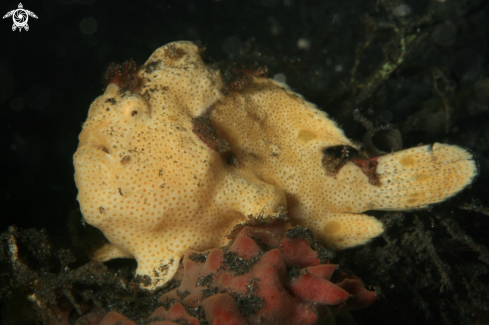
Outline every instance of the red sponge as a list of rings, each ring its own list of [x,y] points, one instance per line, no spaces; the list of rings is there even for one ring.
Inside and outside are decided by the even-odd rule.
[[[159,301],[171,308],[167,311],[161,306],[150,318],[160,317],[158,324],[176,323],[183,319],[192,324],[199,324],[197,319],[204,320],[212,325],[234,324],[238,325],[253,324],[317,324],[330,314],[327,306],[335,305],[347,309],[365,308],[375,300],[375,292],[366,290],[358,278],[344,274],[340,274],[339,285],[329,281],[336,267],[330,264],[321,264],[317,253],[306,239],[289,237],[293,234],[301,233],[296,229],[285,233],[283,224],[278,223],[275,227],[267,226],[244,227],[229,246],[202,252],[189,251],[185,254],[181,266],[174,279],[179,280],[181,286],[161,296]],[[115,319],[125,324],[126,318],[109,313],[101,324],[108,325],[114,323]],[[107,321],[109,317],[113,323]]]

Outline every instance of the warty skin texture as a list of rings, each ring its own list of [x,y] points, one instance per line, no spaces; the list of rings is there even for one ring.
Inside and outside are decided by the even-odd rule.
[[[255,79],[253,86],[239,91],[223,92],[224,87],[220,71],[211,69],[203,63],[197,46],[189,42],[175,42],[157,49],[138,73],[142,86],[136,91],[122,90],[114,83],[92,104],[82,130],[78,149],[74,156],[75,176],[81,210],[86,221],[101,230],[110,242],[96,253],[96,258],[103,261],[119,257],[134,257],[138,263],[137,274],[151,276],[151,288],[163,285],[175,274],[181,257],[190,249],[200,251],[222,246],[227,242],[226,238],[238,224],[248,223],[256,218],[265,218],[269,221],[287,214],[292,224],[309,227],[320,240],[330,248],[341,249],[363,244],[383,232],[382,224],[374,218],[361,213],[368,210],[405,210],[424,207],[445,200],[471,183],[477,171],[471,154],[459,147],[439,144],[408,149],[376,158],[376,185],[358,165],[348,160],[333,175],[323,160],[326,149],[339,146],[358,149],[324,113],[282,84],[266,78]],[[220,152],[208,143],[220,140],[226,142],[226,152]],[[208,124],[215,134],[203,135],[198,123]]]

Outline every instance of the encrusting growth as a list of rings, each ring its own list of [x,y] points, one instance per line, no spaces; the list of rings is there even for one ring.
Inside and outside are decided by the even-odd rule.
[[[321,262],[320,252],[313,250],[308,240],[292,236],[307,231],[299,227],[291,229],[286,233],[284,222],[277,222],[272,225],[248,227],[241,229],[238,235],[228,246],[203,252],[187,251],[173,281],[178,282],[179,286],[159,297],[158,301],[163,304],[147,322],[155,318],[155,314],[160,314],[169,325],[171,320],[177,324],[178,315],[192,324],[227,324],[272,325],[276,324],[305,325],[333,323],[334,315],[341,311],[360,309],[368,306],[377,299],[376,292],[367,290],[359,279],[346,273],[337,274],[332,278],[337,266]],[[114,324],[118,321],[128,325],[137,325],[120,314],[112,312],[106,315],[100,324]],[[172,318],[172,309],[183,310],[183,305],[191,315],[178,313]]]
[[[100,261],[118,257],[134,257],[138,263],[137,274],[151,276],[152,288],[165,284],[176,272],[181,258],[189,249],[202,251],[225,245],[228,234],[238,225],[270,222],[286,213],[292,224],[310,228],[321,242],[332,248],[341,249],[363,244],[383,232],[382,224],[374,218],[360,213],[369,210],[402,210],[420,208],[449,198],[471,183],[477,171],[472,155],[459,147],[439,143],[405,150],[370,159],[351,154],[359,149],[327,115],[282,84],[266,78],[257,77],[243,87],[234,89],[226,88],[220,71],[206,66],[199,55],[199,48],[191,42],[175,42],[157,49],[134,78],[138,87],[121,88],[118,82],[109,84],[104,94],[93,102],[79,138],[80,142],[74,157],[76,183],[79,191],[78,198],[85,220],[102,231],[110,242],[97,256]],[[334,146],[342,149],[340,159],[326,157]],[[215,150],[220,144],[224,150]]]

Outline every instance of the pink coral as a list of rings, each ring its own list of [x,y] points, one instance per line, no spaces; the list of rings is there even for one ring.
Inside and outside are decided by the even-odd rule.
[[[193,251],[187,252],[174,279],[180,281],[179,287],[163,295],[159,300],[167,306],[172,306],[166,311],[162,306],[151,316],[149,321],[158,321],[158,324],[169,324],[183,319],[192,324],[198,324],[198,318],[214,325],[223,324],[314,324],[330,315],[328,306],[334,305],[347,309],[365,308],[375,300],[375,293],[365,289],[359,279],[345,274],[339,276],[342,281],[336,285],[329,281],[337,265],[320,263],[325,254],[320,248],[313,250],[309,241],[316,245],[308,230],[297,227],[285,232],[285,223],[277,223],[271,226],[244,227],[229,246],[214,249],[201,253]],[[120,321],[124,324],[136,324],[119,314],[109,312],[101,324],[108,325]]]

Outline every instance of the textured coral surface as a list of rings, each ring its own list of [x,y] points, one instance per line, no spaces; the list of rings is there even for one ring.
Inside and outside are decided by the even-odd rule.
[[[343,273],[337,276],[339,283],[335,284],[329,281],[337,265],[321,263],[325,252],[321,250],[316,251],[311,248],[311,244],[304,238],[293,238],[297,236],[313,239],[308,231],[299,227],[285,232],[284,223],[277,223],[271,226],[247,227],[242,229],[235,240],[228,246],[203,252],[188,251],[174,280],[180,281],[180,286],[164,295],[159,299],[168,309],[160,307],[147,320],[159,324],[179,323],[183,320],[196,325],[200,321],[215,324],[316,324],[332,315],[327,305],[335,305],[337,309],[343,310],[363,308],[372,303],[376,297],[375,292],[366,290],[362,283],[356,278]],[[118,313],[112,312],[106,315],[100,323],[106,325],[120,323],[124,324],[136,324]]]
[[[477,171],[471,154],[461,148],[437,143],[405,150],[377,157],[375,165],[360,153],[359,146],[351,142],[328,116],[283,84],[264,78],[254,78],[235,91],[226,91],[221,72],[204,65],[199,47],[189,42],[175,42],[157,49],[132,81],[141,87],[122,90],[119,80],[109,85],[104,94],[94,101],[80,135],[79,147],[74,156],[75,174],[81,211],[86,221],[101,230],[111,243],[97,253],[98,261],[120,257],[134,257],[138,263],[138,274],[151,276],[154,287],[165,284],[176,272],[181,258],[189,249],[204,250],[224,245],[226,236],[239,224],[249,223],[255,219],[278,218],[286,211],[293,224],[308,227],[324,243],[333,248],[344,248],[362,244],[383,232],[382,224],[374,218],[360,213],[369,210],[400,210],[424,207],[452,196],[471,182]]]

